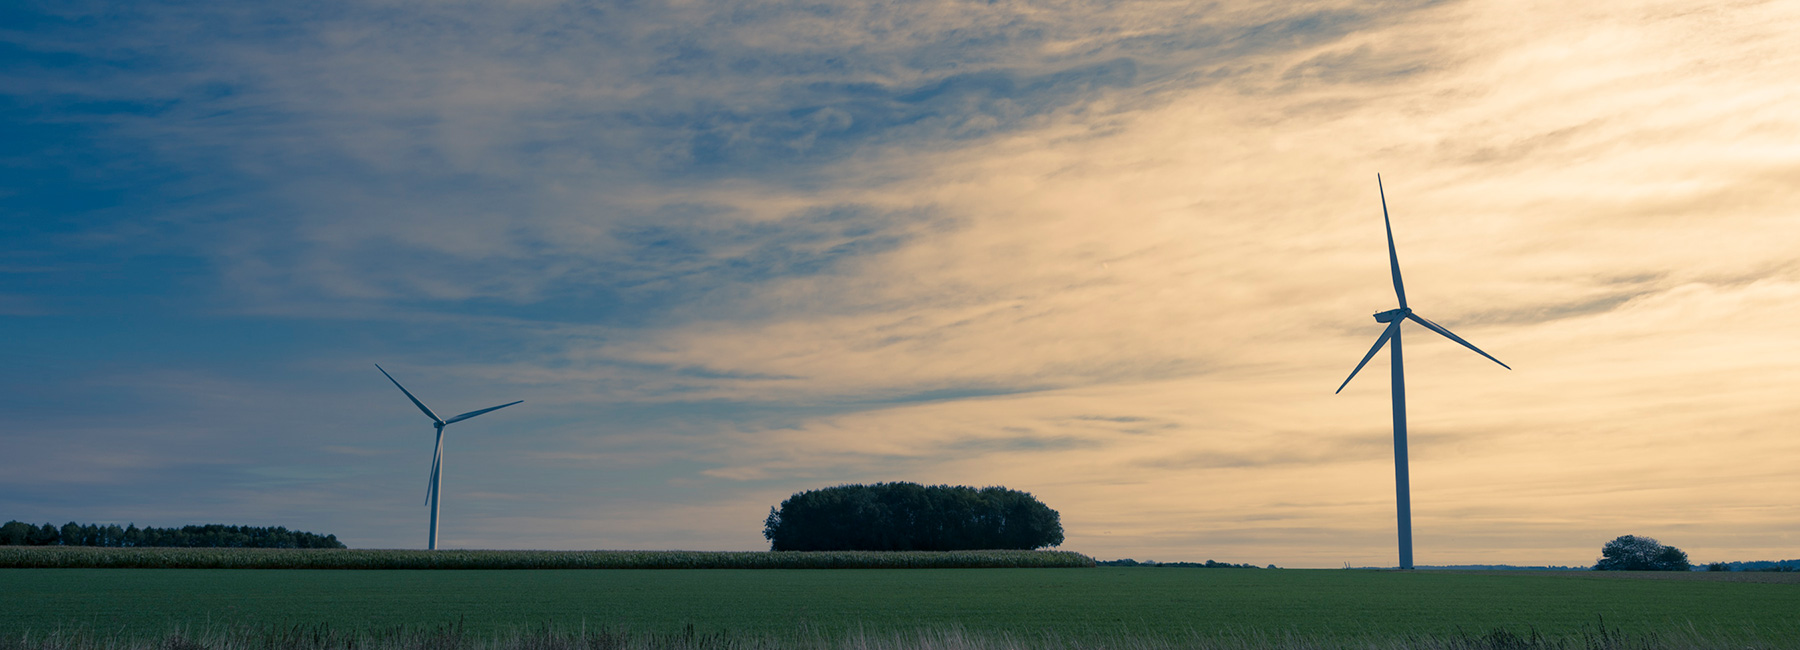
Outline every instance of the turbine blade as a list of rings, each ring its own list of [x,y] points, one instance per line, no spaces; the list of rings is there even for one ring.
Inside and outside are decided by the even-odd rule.
[[[439,458],[434,455],[431,473],[428,479],[427,489],[423,505],[430,506],[432,496],[435,491],[438,479],[439,463]]]
[[[523,400],[519,400],[514,402],[462,414],[445,421],[445,425],[472,418],[479,415],[523,402]]]
[[[1401,322],[1396,320],[1390,323],[1369,351],[1343,383],[1334,393],[1341,393],[1341,391],[1394,334]]]
[[[1409,313],[1407,317],[1417,322],[1423,326],[1448,338],[1464,346],[1510,370],[1512,368],[1490,355],[1436,323],[1414,313]]]
[[[1385,200],[1385,193],[1378,173],[1378,189],[1380,193],[1386,231],[1392,279],[1400,307],[1404,308],[1408,306],[1404,290],[1400,271],[1398,266],[1396,250],[1392,235],[1391,225]]]
[[[425,505],[429,506],[438,484],[441,460],[442,438],[442,434],[440,429],[433,458],[431,473],[428,483],[425,501]]]
[[[434,423],[443,423],[443,420],[437,416],[425,405],[387,373],[376,363],[379,370],[392,382],[425,414],[432,419]]]

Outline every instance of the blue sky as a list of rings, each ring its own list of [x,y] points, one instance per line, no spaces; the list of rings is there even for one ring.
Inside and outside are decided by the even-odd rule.
[[[1101,556],[1330,566],[1392,562],[1392,482],[1381,360],[1340,397],[1329,394],[1380,330],[1366,314],[1390,308],[1373,176],[1383,172],[1414,306],[1519,369],[1511,374],[1457,348],[1410,336],[1419,562],[1585,563],[1617,534],[1653,535],[1703,560],[1768,559],[1796,546],[1794,490],[1785,392],[1800,351],[1783,329],[1800,285],[1793,211],[1800,128],[1791,113],[1794,11],[1769,2],[1729,8],[1601,3],[1580,11],[1501,3],[862,3],[536,3],[14,3],[0,10],[0,382],[6,426],[0,517],[39,521],[266,524],[335,533],[355,547],[422,547],[431,427],[372,366],[379,361],[437,411],[456,413],[523,398],[526,404],[449,429],[442,539],[448,547],[756,549],[766,509],[795,491],[846,482],[901,480],[1024,488],[1062,511],[1071,549]]]

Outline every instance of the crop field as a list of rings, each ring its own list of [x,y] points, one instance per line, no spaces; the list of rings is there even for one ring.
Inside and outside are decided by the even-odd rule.
[[[926,632],[984,639],[1134,640],[1135,648],[1182,639],[1299,638],[1357,644],[1373,639],[1470,638],[1502,630],[1520,637],[1589,638],[1599,629],[1639,638],[1673,635],[1717,641],[1708,647],[1800,647],[1800,577],[1793,574],[1665,574],[1118,568],[1083,569],[749,570],[412,570],[358,571],[183,569],[0,569],[0,647],[35,647],[20,640],[86,631],[118,638],[154,638],[177,631],[330,629],[335,635],[391,630],[453,629],[479,637],[500,638],[528,631],[608,630],[645,635],[693,635],[716,639],[841,639],[863,635],[900,639]]]

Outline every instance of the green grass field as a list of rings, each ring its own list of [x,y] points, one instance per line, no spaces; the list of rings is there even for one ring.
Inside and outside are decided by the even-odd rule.
[[[1800,584],[1792,574],[1652,574],[1124,568],[1085,569],[879,570],[659,570],[359,571],[164,569],[0,569],[0,629],[13,634],[82,629],[149,638],[179,628],[272,628],[327,624],[340,631],[460,625],[476,634],[504,634],[521,630],[599,628],[666,634],[684,629],[760,638],[959,629],[977,634],[1056,635],[1063,638],[1160,637],[1260,634],[1342,639],[1481,634],[1497,628],[1562,636],[1581,634],[1603,617],[1607,626],[1629,634],[1681,632],[1800,648]]]

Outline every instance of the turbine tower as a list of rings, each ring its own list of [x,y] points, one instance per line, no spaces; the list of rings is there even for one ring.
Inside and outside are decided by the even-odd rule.
[[[439,417],[376,363],[378,369],[392,382],[426,415],[433,421],[436,432],[436,445],[428,486],[427,504],[430,508],[429,540],[428,549],[436,550],[439,507],[439,493],[444,429],[447,425],[466,420],[485,413],[521,403],[523,400],[461,414],[446,420]]]
[[[1391,369],[1398,536],[1400,569],[1413,569],[1409,479],[1406,432],[1405,390],[1402,351],[1401,322],[1409,319],[1428,329],[1462,345],[1510,370],[1508,366],[1436,323],[1417,314],[1409,307],[1400,274],[1384,192],[1378,175],[1378,191],[1381,197],[1392,279],[1400,308],[1374,314],[1375,321],[1388,324],[1373,346],[1336,392],[1340,392],[1383,346],[1391,341]]]

